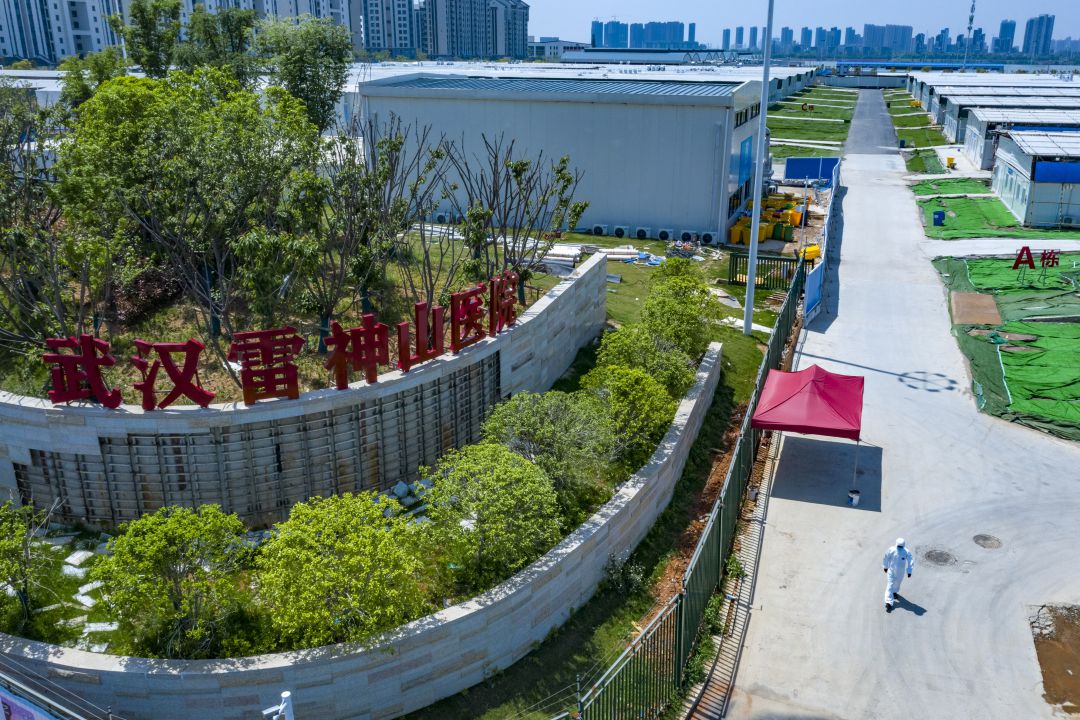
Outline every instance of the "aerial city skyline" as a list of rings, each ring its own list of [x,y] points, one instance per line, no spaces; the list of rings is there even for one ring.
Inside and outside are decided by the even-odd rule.
[[[1080,52],[1080,39],[1054,37],[1055,15],[1043,14],[1022,22],[1015,19],[1001,19],[995,34],[989,35],[982,26],[973,26],[969,40],[966,27],[958,31],[945,27],[935,32],[917,32],[913,25],[864,23],[861,34],[854,26],[839,27],[781,26],[774,30],[773,52],[783,56],[794,55],[817,58],[884,58],[910,56],[968,55],[975,58],[982,55],[1019,56],[1033,59]],[[766,28],[754,26],[723,27],[720,43],[712,46],[697,41],[697,23],[676,21],[624,22],[617,20],[593,20],[590,26],[589,44],[594,48],[617,49],[695,49],[707,47],[725,50],[763,50]]]

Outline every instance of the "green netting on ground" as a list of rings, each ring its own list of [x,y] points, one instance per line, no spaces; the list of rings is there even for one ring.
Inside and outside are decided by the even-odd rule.
[[[990,187],[988,183],[973,178],[947,178],[943,179],[921,181],[913,185],[912,189],[915,195],[965,194],[990,193]]]
[[[1006,323],[998,328],[956,325],[954,331],[961,349],[970,362],[974,393],[980,408],[985,412],[1065,438],[1080,441],[1080,321],[1080,297],[1077,276],[1080,271],[1080,253],[1060,255],[1058,267],[1048,268],[1045,277],[1029,269],[1024,279],[1012,268],[1013,258],[939,258],[933,263],[951,292],[991,292]],[[1033,322],[1031,318],[1055,318],[1070,317],[1070,322]]]
[[[1080,239],[1080,232],[1073,230],[1039,229],[1023,227],[1001,201],[995,197],[980,198],[939,198],[918,201],[922,209],[926,236],[937,239],[953,239],[977,237],[1042,238],[1051,239]],[[942,227],[933,225],[933,212],[941,209],[946,212],[945,223]]]
[[[934,150],[919,150],[907,157],[905,161],[906,166],[909,171],[915,173],[940,174],[945,172],[945,168],[940,159]]]

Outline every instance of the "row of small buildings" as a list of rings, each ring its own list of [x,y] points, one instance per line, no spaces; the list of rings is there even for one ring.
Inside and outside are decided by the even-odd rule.
[[[431,128],[431,136],[462,144],[468,152],[483,153],[483,137],[512,139],[522,157],[569,158],[582,174],[577,197],[590,203],[577,229],[616,237],[673,239],[686,236],[717,242],[747,205],[756,163],[768,160],[754,156],[760,108],[760,68],[715,66],[656,68],[609,65],[460,63],[387,63],[354,67],[338,111],[342,120],[399,117],[406,126]],[[805,88],[816,76],[813,68],[774,68],[769,97],[776,101]],[[42,105],[56,101],[60,89],[58,71],[0,71],[33,86]],[[448,202],[430,218],[436,222],[454,222],[453,203]]]
[[[296,18],[305,15],[328,18],[349,29],[356,52],[383,53],[392,56],[416,57],[422,53],[432,57],[461,58],[527,58],[529,5],[521,0],[201,0],[206,10],[215,12],[226,7],[253,10],[260,17]],[[107,22],[113,14],[130,21],[130,0],[0,0],[0,62],[26,58],[38,64],[55,65],[68,56],[83,56],[121,43]],[[198,0],[181,0],[180,21],[185,26]]]
[[[1080,83],[1070,75],[925,73],[910,73],[907,79],[907,88],[950,142],[961,145],[963,154],[980,170],[992,170],[992,189],[1023,224],[1035,227],[1080,227]]]

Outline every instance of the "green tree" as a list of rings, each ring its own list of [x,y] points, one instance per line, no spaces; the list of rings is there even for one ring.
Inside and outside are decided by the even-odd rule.
[[[689,275],[681,275],[654,280],[642,308],[641,319],[643,324],[653,335],[674,345],[693,358],[699,358],[707,348],[715,324],[721,315],[721,307],[718,299],[711,293],[707,284],[702,280]]]
[[[91,97],[99,86],[111,79],[126,74],[127,62],[117,47],[111,46],[97,52],[89,54],[84,57],[70,56],[60,63],[59,67],[64,73],[61,79],[62,85],[60,99],[67,108],[75,109]]]
[[[11,63],[9,69],[13,70],[30,70],[36,67],[33,61],[26,59],[21,59]]]
[[[125,24],[122,15],[113,15],[108,18],[110,26],[124,41],[128,57],[149,77],[164,78],[173,63],[173,55],[180,36],[180,0],[132,0],[129,10],[131,25]]]
[[[671,342],[653,334],[643,324],[631,324],[603,336],[597,356],[597,366],[619,365],[644,370],[663,385],[673,399],[680,400],[693,383],[694,373],[690,357]]]
[[[358,641],[416,618],[427,609],[418,578],[423,563],[412,541],[407,519],[399,514],[400,506],[393,500],[368,492],[313,499],[293,506],[288,521],[279,524],[274,535],[262,546],[257,561],[260,598],[270,612],[271,624],[286,648],[312,647],[345,641]]]
[[[253,32],[256,20],[256,10],[235,8],[221,8],[215,12],[208,12],[202,3],[196,3],[187,25],[184,41],[176,46],[174,57],[176,65],[183,70],[192,71],[199,66],[210,66],[226,70],[245,88],[251,89],[257,78],[257,62],[251,51]]]
[[[458,583],[471,592],[485,590],[521,569],[548,550],[560,538],[557,496],[551,481],[540,468],[501,445],[480,443],[445,455],[430,474],[435,483],[426,496],[430,521],[427,531],[433,555]]]
[[[582,387],[594,393],[605,405],[616,427],[621,447],[620,456],[627,471],[635,471],[646,461],[669,427],[675,413],[676,403],[668,394],[663,385],[644,370],[614,365],[609,365],[593,369],[582,378]]]
[[[503,445],[513,452],[536,464],[554,484],[566,529],[574,528],[585,519],[589,512],[609,497],[610,464],[615,455],[616,441],[614,424],[594,395],[586,393],[568,393],[550,391],[542,394],[519,393],[496,407],[483,426],[483,441]]]
[[[37,556],[41,551],[34,543],[35,534],[47,526],[52,513],[37,511],[31,506],[18,506],[9,500],[0,507],[0,580],[12,589],[20,607],[19,622],[13,631],[20,632],[30,618],[32,603],[31,591],[36,587],[40,560],[48,560]]]
[[[271,83],[284,89],[303,102],[309,117],[320,133],[333,125],[336,115],[336,106],[342,94],[352,54],[352,42],[347,28],[327,18],[303,16],[296,20],[281,20],[267,18],[259,22],[256,45],[257,53],[267,60]]]
[[[204,505],[195,510],[177,506],[165,507],[122,526],[120,534],[109,542],[112,554],[103,558],[91,571],[91,577],[102,582],[107,589],[107,601],[121,624],[134,640],[134,647],[124,649],[171,658],[209,658],[219,656],[230,621],[242,612],[238,573],[249,564],[250,552],[243,543],[244,525],[234,514],[224,514],[217,505]]]
[[[243,261],[239,266],[240,282],[250,301],[251,308],[261,317],[263,328],[276,326],[283,310],[289,307],[305,277],[314,270],[318,256],[318,247],[309,235],[272,232],[263,227],[257,227],[240,237],[234,244],[234,251]]]

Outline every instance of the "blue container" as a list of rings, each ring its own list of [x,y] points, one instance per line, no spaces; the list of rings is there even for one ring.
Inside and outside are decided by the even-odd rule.
[[[900,148],[904,148],[906,144],[906,140],[904,139],[899,139],[899,146]]]
[[[933,211],[933,226],[943,226],[945,223],[945,211],[941,210]]]

